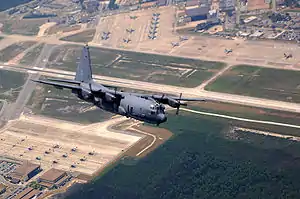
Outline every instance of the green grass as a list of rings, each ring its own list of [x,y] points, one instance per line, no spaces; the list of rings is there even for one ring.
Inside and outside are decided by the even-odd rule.
[[[73,199],[128,198],[159,199],[208,198],[225,199],[238,198],[266,198],[270,199],[277,198],[300,198],[299,190],[300,184],[299,180],[300,154],[300,144],[289,140],[241,132],[237,132],[234,137],[230,137],[228,133],[230,128],[228,121],[218,120],[183,112],[180,116],[170,116],[168,122],[161,126],[172,131],[175,135],[163,145],[135,165],[129,165],[119,164],[103,176],[67,197]]]
[[[39,31],[39,27],[43,24],[47,22],[47,19],[19,19],[13,18],[15,19],[5,20],[1,20],[0,18],[0,22],[4,24],[3,25],[2,31],[7,34],[19,34],[28,36],[32,36],[37,35],[37,34]]]
[[[300,102],[299,78],[300,72],[298,71],[285,70],[266,68],[259,67],[253,66],[241,65],[235,67],[229,71],[225,73],[214,82],[209,85],[205,88],[206,90],[213,91],[236,94],[257,97],[266,98],[275,100],[279,100],[298,103]]]
[[[164,56],[140,53],[128,52],[114,50],[110,50],[98,48],[90,48],[93,71],[94,74],[143,81],[189,87],[193,87],[197,86],[217,72],[225,66],[225,63],[203,61],[199,60],[181,58],[168,56]],[[50,57],[47,67],[51,67],[66,70],[75,71],[77,66],[78,60],[80,56],[82,47],[76,46],[65,46],[55,50]]]
[[[69,36],[62,38],[59,40],[68,41],[84,43],[91,42],[93,40],[96,30],[94,29],[85,31]]]
[[[0,99],[3,99],[12,102],[16,100],[19,93],[22,88],[22,87],[26,80],[27,76],[26,74],[12,71],[0,70]]]
[[[43,43],[39,45],[34,48],[30,51],[20,60],[20,64],[29,65],[30,65],[36,61],[36,60],[39,56],[45,44]]]
[[[274,121],[272,122],[285,123],[290,124],[299,125],[300,118],[300,114],[298,113],[294,113],[288,112],[269,109],[258,108],[249,106],[238,105],[219,102],[207,102],[205,103],[201,102],[197,103],[189,102],[187,108],[199,111],[220,114],[227,115],[235,117],[239,117],[244,118],[257,120]]]
[[[91,104],[85,102],[79,99],[74,95],[72,94],[70,90],[61,90],[51,86],[43,85],[38,85],[33,94],[27,105],[27,107],[31,109],[33,113],[55,118],[69,121],[73,122],[77,122],[85,124],[89,124],[97,122],[101,122],[109,119],[114,115],[104,111],[98,108],[92,110],[88,110],[91,106]]]
[[[5,62],[6,62],[13,58],[24,51],[25,50],[35,44],[37,42],[30,41],[26,41],[28,42],[21,42],[13,44],[0,51],[0,61]]]

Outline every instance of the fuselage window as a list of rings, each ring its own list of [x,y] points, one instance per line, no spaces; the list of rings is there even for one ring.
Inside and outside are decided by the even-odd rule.
[[[155,111],[151,111],[151,115],[154,115],[155,113]]]

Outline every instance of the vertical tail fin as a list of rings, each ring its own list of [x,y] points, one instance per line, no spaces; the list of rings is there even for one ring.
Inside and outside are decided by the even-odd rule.
[[[92,79],[92,72],[91,65],[90,54],[88,45],[87,45],[83,47],[82,52],[80,59],[80,61],[77,67],[75,79],[76,81],[85,82],[90,82]]]

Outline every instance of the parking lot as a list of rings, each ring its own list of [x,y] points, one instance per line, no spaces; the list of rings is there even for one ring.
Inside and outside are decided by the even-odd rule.
[[[107,130],[107,126],[120,121],[121,118],[113,119],[105,123],[97,123],[90,125],[80,125],[73,123],[62,122],[58,120],[34,116],[27,117],[23,116],[19,121],[15,121],[1,134],[0,149],[0,153],[11,157],[29,161],[40,165],[45,171],[53,167],[67,171],[84,173],[90,175],[102,168],[124,151],[138,141],[142,137],[127,134],[111,132]],[[4,168],[2,172],[11,172],[15,166],[9,165]]]

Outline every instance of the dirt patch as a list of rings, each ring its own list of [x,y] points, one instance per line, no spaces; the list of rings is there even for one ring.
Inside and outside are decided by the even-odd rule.
[[[76,31],[82,28],[81,27],[80,25],[69,26],[63,25],[57,25],[55,26],[54,26],[50,28],[46,31],[46,34],[50,35],[55,34],[61,32],[65,33],[66,32]]]
[[[93,176],[92,175],[82,174],[83,173],[79,174],[76,178],[83,181],[87,181],[87,182],[93,179]]]

